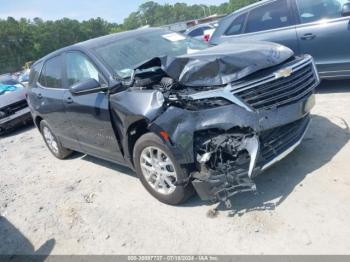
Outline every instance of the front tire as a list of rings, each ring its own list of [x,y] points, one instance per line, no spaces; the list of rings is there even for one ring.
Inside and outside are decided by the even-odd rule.
[[[63,147],[59,140],[54,134],[50,128],[45,120],[40,121],[40,130],[46,144],[51,153],[57,158],[60,159],[64,159],[71,155],[73,151]]]
[[[188,178],[188,173],[180,167],[172,153],[159,137],[152,133],[148,133],[139,138],[135,145],[133,157],[136,171],[143,185],[150,194],[163,203],[171,205],[177,205],[186,201],[194,192],[192,185],[189,183],[186,185],[179,185],[175,182],[183,181]]]

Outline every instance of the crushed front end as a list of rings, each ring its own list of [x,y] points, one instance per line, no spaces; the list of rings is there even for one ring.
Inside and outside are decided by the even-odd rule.
[[[229,198],[238,193],[257,190],[253,178],[283,158],[291,152],[299,145],[305,134],[310,123],[310,111],[315,104],[314,91],[320,80],[311,56],[303,56],[291,60],[276,67],[264,70],[238,81],[219,88],[198,92],[188,92],[174,102],[155,120],[153,124],[168,132],[172,142],[170,146],[180,164],[192,171],[189,178],[202,200],[225,201],[229,205]],[[180,102],[186,105],[179,106]]]
[[[128,84],[131,88],[113,95],[111,101],[111,107],[118,107],[119,117],[123,126],[127,127],[129,123],[144,118],[148,129],[156,134],[166,133],[164,141],[172,152],[178,163],[190,175],[184,181],[176,181],[178,185],[186,185],[191,182],[202,200],[227,201],[232,196],[238,193],[257,190],[253,178],[284,157],[299,145],[310,123],[310,112],[315,103],[314,91],[320,80],[312,56],[295,57],[290,49],[279,45],[268,43],[248,44],[235,44],[234,45],[224,44],[185,56],[156,58],[146,61],[136,68]],[[121,137],[127,137],[127,131],[125,131]],[[132,154],[126,152],[127,156]]]

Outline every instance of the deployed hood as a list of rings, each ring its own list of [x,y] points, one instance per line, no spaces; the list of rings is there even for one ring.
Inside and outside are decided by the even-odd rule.
[[[171,57],[167,56],[154,58],[140,65],[135,69],[144,69],[156,66],[160,66],[166,74],[183,85],[192,87],[207,86],[214,86],[225,85],[229,83],[240,79],[257,71],[277,65],[282,63],[294,55],[292,50],[281,45],[267,42],[237,42],[231,43],[226,43],[190,54],[183,55],[176,57]]]

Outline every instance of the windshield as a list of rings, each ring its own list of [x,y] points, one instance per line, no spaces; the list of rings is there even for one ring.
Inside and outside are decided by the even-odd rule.
[[[209,47],[207,44],[201,41],[176,33],[168,31],[159,31],[155,32],[141,34],[137,37],[127,38],[99,47],[95,48],[95,50],[100,57],[111,67],[118,76],[124,78],[129,77],[136,66],[155,57],[170,56],[177,56],[192,53]]]

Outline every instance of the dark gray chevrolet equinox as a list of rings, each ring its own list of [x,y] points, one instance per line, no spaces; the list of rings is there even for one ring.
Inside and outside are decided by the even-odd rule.
[[[141,29],[106,36],[81,43],[59,50],[37,61],[32,67],[30,77],[29,103],[34,120],[51,152],[60,159],[68,157],[74,150],[128,166],[135,170],[145,188],[156,198],[167,204],[178,204],[186,200],[195,190],[203,200],[223,201],[230,205],[228,198],[240,192],[252,191],[256,189],[254,181],[255,177],[288,154],[299,145],[310,123],[310,111],[314,104],[314,90],[320,81],[312,58],[307,55],[295,56],[290,49],[280,45],[264,42],[244,42],[209,47],[204,43],[164,29]]]

